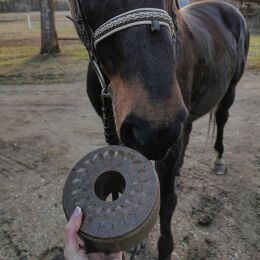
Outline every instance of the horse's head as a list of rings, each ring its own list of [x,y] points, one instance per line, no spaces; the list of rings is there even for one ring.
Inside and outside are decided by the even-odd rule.
[[[176,62],[175,45],[173,42],[171,32],[167,26],[161,26],[155,30],[151,30],[151,25],[138,25],[113,34],[97,44],[96,51],[97,55],[103,70],[110,82],[109,86],[112,98],[116,127],[121,140],[126,145],[139,151],[150,159],[160,159],[164,157],[170,147],[174,144],[181,134],[183,124],[187,116],[187,112],[178,83],[176,79]],[[165,0],[138,0],[134,1],[116,0],[103,0],[101,1],[81,0],[82,10],[83,15],[87,17],[88,24],[93,31],[110,19],[125,12],[140,8],[157,8],[169,11],[169,3]],[[175,1],[168,1],[173,3],[171,8],[176,8]]]

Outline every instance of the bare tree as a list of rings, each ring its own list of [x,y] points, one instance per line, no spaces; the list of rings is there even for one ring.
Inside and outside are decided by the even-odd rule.
[[[40,0],[39,3],[40,3],[41,21],[41,54],[49,54],[61,52],[60,51],[55,24],[55,17],[54,13],[55,5],[54,0]]]

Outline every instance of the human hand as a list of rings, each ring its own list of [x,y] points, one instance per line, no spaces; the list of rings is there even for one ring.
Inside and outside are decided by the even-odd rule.
[[[77,207],[71,217],[68,223],[65,228],[65,246],[64,255],[66,260],[122,260],[122,252],[115,253],[111,254],[99,253],[93,253],[86,255],[84,249],[81,249],[78,243],[77,236],[77,232],[79,231],[81,224],[83,215],[82,212],[81,208]]]

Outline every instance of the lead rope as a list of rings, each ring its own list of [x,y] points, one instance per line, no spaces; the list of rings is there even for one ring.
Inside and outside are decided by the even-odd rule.
[[[104,129],[104,134],[107,144],[112,145],[118,145],[120,144],[120,140],[117,134],[115,123],[111,96],[109,90],[102,73],[98,66],[96,61],[92,58],[92,63],[96,72],[97,76],[102,87],[101,97],[102,99],[102,113]]]

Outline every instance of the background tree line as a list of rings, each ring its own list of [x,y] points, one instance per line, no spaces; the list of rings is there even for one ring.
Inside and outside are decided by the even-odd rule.
[[[242,5],[240,6],[247,4],[255,4],[259,5],[260,4],[260,0],[222,0],[230,3],[237,5],[236,4]],[[189,0],[190,3],[198,2],[200,1],[204,1],[202,0]],[[187,0],[179,0],[179,2],[185,1]]]
[[[66,10],[68,10],[68,0],[8,0],[0,0],[0,12],[15,11],[27,11],[40,10],[41,14],[41,54],[50,54],[60,52],[57,34],[55,24],[55,17],[54,13],[56,8],[54,7],[60,7],[62,10],[62,6]],[[260,4],[260,0],[225,0],[228,2],[235,2],[241,4],[241,6],[246,3]],[[21,10],[24,6],[24,8],[28,7],[29,10]],[[189,2],[196,2],[199,0],[189,0]],[[183,0],[180,0],[180,4]]]
[[[35,11],[39,11],[40,9],[40,1],[42,0],[0,0],[0,12],[22,12]],[[69,10],[68,4],[68,0],[57,0],[55,1],[54,2],[54,6],[56,10],[65,11],[65,10]]]

